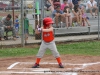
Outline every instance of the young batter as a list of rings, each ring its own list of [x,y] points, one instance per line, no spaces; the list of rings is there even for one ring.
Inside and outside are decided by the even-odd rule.
[[[53,22],[52,18],[48,17],[46,17],[45,19],[44,17],[43,23],[43,27],[41,27],[42,36],[42,40],[43,39],[39,50],[37,56],[36,62],[32,68],[39,68],[39,63],[45,52],[47,48],[51,50],[53,55],[56,59],[58,62],[60,68],[64,68],[61,62],[60,56],[58,51],[57,50],[54,39],[53,31],[53,27],[52,26]],[[40,29],[39,28],[39,30],[40,30]]]

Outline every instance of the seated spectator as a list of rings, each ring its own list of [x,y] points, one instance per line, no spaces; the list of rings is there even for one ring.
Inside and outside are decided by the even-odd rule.
[[[85,21],[88,25],[89,27],[90,25],[88,21],[88,18],[85,12],[85,8],[82,4],[81,6],[81,1],[78,1],[78,4],[82,14],[82,26],[85,26]]]
[[[55,20],[56,26],[56,27],[60,27],[58,25],[58,23],[62,21],[63,23],[64,21],[64,16],[63,12],[60,8],[60,6],[56,6],[56,9],[53,11],[52,16]]]
[[[15,23],[14,24],[16,32],[16,38],[19,38],[19,33],[18,35],[19,31],[19,24],[18,15],[16,15],[15,18]]]
[[[64,11],[65,6],[68,6],[69,8],[68,0],[63,0],[63,4],[61,4],[61,10]]]
[[[92,16],[97,16],[98,9],[97,4],[98,3],[94,0],[89,0],[87,3],[86,8],[87,12],[90,12]],[[94,11],[95,14],[93,14]]]
[[[6,39],[8,39],[8,32],[11,31],[12,31],[14,41],[15,39],[16,41],[16,36],[15,29],[13,25],[13,23],[11,19],[13,17],[9,14],[5,17],[3,17],[1,21],[4,26],[4,30],[6,31]]]
[[[54,8],[52,0],[44,0],[44,4],[47,8],[47,12],[49,10],[51,10],[52,13],[54,10]],[[48,2],[49,2],[49,3],[48,4]]]
[[[66,24],[67,28],[70,26],[72,26],[72,18],[70,12],[70,8],[67,6],[65,6],[64,11],[65,18],[66,20]]]
[[[72,21],[73,23],[76,22],[78,23],[78,25],[82,26],[82,15],[81,11],[79,7],[80,6],[76,4],[74,7],[74,9],[72,9]]]
[[[87,16],[88,15],[86,15],[84,6],[83,6],[79,9],[81,9],[82,15],[82,26],[85,26],[85,21],[88,25],[89,27],[90,25],[88,21]]]

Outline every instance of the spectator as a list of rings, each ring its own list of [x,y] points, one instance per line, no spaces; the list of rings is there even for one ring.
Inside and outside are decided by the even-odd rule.
[[[54,10],[54,8],[52,0],[44,0],[44,4],[45,3],[44,5],[47,7],[47,11],[50,10],[51,10],[52,13]],[[49,3],[48,4],[48,2],[49,2]]]
[[[16,41],[16,36],[15,29],[13,25],[13,23],[11,19],[13,17],[9,14],[5,17],[3,17],[1,21],[4,26],[4,30],[6,31],[6,39],[8,39],[8,32],[11,31],[12,31],[14,41],[15,39]]]
[[[16,32],[16,38],[19,38],[19,33],[18,35],[19,29],[19,24],[18,15],[16,15],[15,18],[15,25],[14,23]]]
[[[77,3],[74,7],[74,9],[72,9],[72,20],[73,24],[75,22],[79,23],[77,24],[83,26],[81,25],[82,23],[82,14],[78,4]]]
[[[25,12],[24,14],[24,29],[25,39],[25,43],[27,43],[29,32],[29,22],[28,17],[27,19]]]
[[[65,6],[68,6],[69,8],[68,0],[63,0],[63,4],[61,4],[61,10],[63,11]]]
[[[52,16],[54,18],[55,18],[56,27],[59,28],[58,23],[62,21],[63,23],[64,21],[64,16],[63,12],[60,8],[60,6],[56,6],[56,9],[53,11]]]
[[[88,25],[89,26],[91,25],[89,24],[87,15],[86,15],[84,6],[80,4],[81,2],[82,1],[78,1],[78,4],[82,14],[82,26],[85,26],[85,21]]]
[[[97,2],[93,0],[89,0],[87,3],[86,8],[87,12],[90,12],[92,16],[97,16],[98,9],[97,4]],[[93,14],[94,11],[95,14]]]
[[[81,7],[82,17],[82,26],[85,26],[85,21],[88,25],[89,27],[90,25],[88,21],[87,16],[88,15],[86,15],[84,6]]]
[[[65,6],[64,11],[66,22],[67,29],[69,26],[72,26],[72,18],[70,12],[70,8],[67,6]]]

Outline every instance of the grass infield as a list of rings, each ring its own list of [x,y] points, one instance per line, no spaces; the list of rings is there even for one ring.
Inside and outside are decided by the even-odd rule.
[[[90,41],[92,42],[88,41],[90,42],[78,42],[74,43],[62,44],[57,44],[57,48],[59,52],[62,56],[64,54],[79,55],[89,55],[96,56],[100,56],[100,41]],[[5,57],[19,57],[36,55],[38,51],[39,47],[40,46],[34,47],[34,48],[30,46],[30,47],[25,48],[27,47],[21,48],[6,48],[0,49],[0,58]],[[45,54],[50,55],[51,55],[51,51],[49,50],[47,50]]]

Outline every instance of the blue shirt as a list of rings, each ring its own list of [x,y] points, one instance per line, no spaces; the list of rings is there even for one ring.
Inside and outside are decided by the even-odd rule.
[[[72,0],[72,1],[74,5],[78,4],[78,1],[80,0]]]
[[[61,9],[60,11],[54,10],[52,13],[52,17],[53,19],[55,17],[55,13],[58,13],[63,14],[63,11]]]
[[[19,20],[17,18],[15,21],[15,28],[18,27],[19,29]],[[17,23],[17,24],[16,25],[16,23]]]

